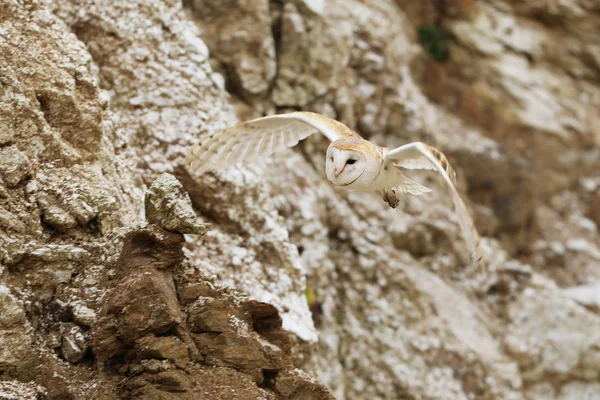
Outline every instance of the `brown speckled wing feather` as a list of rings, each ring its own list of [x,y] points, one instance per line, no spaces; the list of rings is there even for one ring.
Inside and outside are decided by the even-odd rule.
[[[424,143],[418,142],[414,142],[400,147],[390,151],[387,155],[385,162],[389,162],[397,166],[412,169],[432,169],[436,170],[440,173],[450,189],[460,228],[469,249],[471,259],[478,267],[483,268],[485,265],[480,246],[480,238],[472,219],[465,204],[457,190],[455,185],[456,181],[456,173],[450,165],[446,157],[438,150]]]

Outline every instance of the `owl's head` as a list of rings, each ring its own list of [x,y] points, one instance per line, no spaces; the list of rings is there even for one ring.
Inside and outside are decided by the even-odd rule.
[[[360,180],[367,168],[367,153],[360,147],[364,146],[361,139],[350,137],[333,142],[328,148],[326,158],[326,174],[328,179],[333,183],[340,186],[348,186]]]

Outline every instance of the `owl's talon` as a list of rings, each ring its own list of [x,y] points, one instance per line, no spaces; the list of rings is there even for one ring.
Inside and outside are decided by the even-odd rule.
[[[396,192],[393,188],[390,192],[386,189],[385,188],[382,192],[383,196],[383,200],[392,208],[396,208],[400,202],[396,195]]]

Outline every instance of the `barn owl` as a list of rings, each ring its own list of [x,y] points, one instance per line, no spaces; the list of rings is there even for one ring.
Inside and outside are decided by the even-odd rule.
[[[432,190],[408,178],[402,173],[402,169],[425,169],[437,171],[443,178],[450,190],[461,230],[467,244],[472,261],[479,266],[483,265],[481,250],[479,244],[479,236],[466,207],[455,186],[456,174],[445,156],[438,150],[424,143],[418,142],[410,143],[392,150],[371,143],[342,123],[322,115],[310,112],[293,112],[254,119],[204,136],[199,142],[192,146],[187,156],[186,167],[191,174],[200,174],[210,169],[215,169],[266,156],[293,146],[313,133],[320,132],[331,141],[326,154],[326,176],[332,184],[348,189],[366,192],[380,192],[384,201],[394,208],[399,204],[398,193],[407,193],[419,196]]]

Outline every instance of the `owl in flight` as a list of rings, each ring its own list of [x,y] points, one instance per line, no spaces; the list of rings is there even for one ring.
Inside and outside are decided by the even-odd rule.
[[[313,133],[319,132],[324,135],[331,141],[326,154],[326,177],[335,185],[348,189],[366,192],[379,191],[390,207],[395,208],[399,202],[397,196],[400,192],[418,195],[432,191],[402,174],[402,169],[425,169],[437,171],[443,178],[450,190],[461,230],[469,249],[471,260],[482,267],[482,256],[479,244],[479,236],[466,207],[455,186],[456,174],[442,153],[429,145],[419,142],[410,143],[392,150],[371,143],[342,123],[322,115],[310,112],[293,112],[293,113],[268,116],[241,123],[232,127],[205,135],[200,141],[191,147],[186,160],[186,167],[191,173],[200,174],[205,171],[264,157],[293,146]]]

